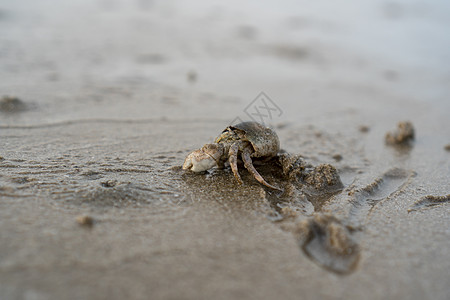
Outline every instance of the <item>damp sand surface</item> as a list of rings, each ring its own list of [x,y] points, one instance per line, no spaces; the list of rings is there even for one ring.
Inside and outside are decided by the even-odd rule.
[[[423,299],[448,299],[450,260],[450,155],[446,148],[450,142],[448,66],[444,50],[450,43],[442,28],[448,28],[445,4],[435,0],[425,8],[405,2],[368,5],[367,11],[355,1],[355,11],[333,10],[333,14],[313,5],[285,10],[265,4],[257,8],[250,6],[169,3],[153,1],[78,1],[71,4],[49,1],[38,3],[0,5],[0,299]],[[244,185],[237,184],[229,167],[196,174],[180,169],[186,154],[212,141],[229,123],[258,116],[251,103],[262,90],[276,105],[269,121],[279,136],[284,153],[276,160],[254,165],[268,182],[283,189],[279,192],[262,186],[240,165]],[[415,133],[408,143],[385,143],[385,136],[404,120],[410,121]],[[392,29],[387,36],[373,30]],[[410,31],[421,33],[407,38]]]

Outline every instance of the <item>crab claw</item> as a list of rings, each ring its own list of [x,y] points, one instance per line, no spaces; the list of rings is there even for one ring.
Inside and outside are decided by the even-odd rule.
[[[189,154],[186,158],[183,165],[183,169],[189,169],[195,172],[200,172],[205,171],[213,167],[218,164],[223,153],[223,146],[219,144],[206,144],[200,149],[194,151]]]

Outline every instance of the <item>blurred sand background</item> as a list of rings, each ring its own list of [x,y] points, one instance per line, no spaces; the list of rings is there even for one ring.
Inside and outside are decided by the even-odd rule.
[[[0,94],[19,98],[21,103],[0,106],[0,299],[441,299],[448,299],[450,292],[450,207],[446,201],[435,206],[415,204],[426,196],[450,195],[450,152],[444,148],[450,143],[450,5],[445,1],[247,1],[153,1],[149,0],[13,1],[0,0]],[[283,112],[267,120],[277,131],[283,149],[302,155],[312,164],[331,163],[339,170],[345,190],[331,197],[319,208],[307,203],[289,205],[299,210],[301,219],[323,211],[360,226],[354,237],[362,251],[357,267],[346,275],[336,274],[307,257],[293,234],[285,229],[274,216],[278,213],[259,185],[242,171],[246,184],[238,187],[229,170],[192,175],[178,169],[189,152],[213,140],[234,118],[249,119],[244,110],[263,90]],[[412,122],[417,134],[412,147],[385,146],[384,135],[404,119]],[[383,182],[369,195],[353,198],[348,193],[360,190],[374,182]],[[90,216],[94,221],[92,226],[77,223],[78,216]],[[401,170],[401,176],[391,176],[393,168]]]

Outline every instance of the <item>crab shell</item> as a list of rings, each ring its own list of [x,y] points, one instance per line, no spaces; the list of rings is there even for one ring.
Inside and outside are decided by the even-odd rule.
[[[273,157],[279,152],[280,148],[280,144],[279,139],[275,131],[259,123],[255,122],[243,122],[238,124],[227,127],[222,133],[224,133],[230,130],[237,133],[242,140],[250,142],[254,149],[254,152],[250,155],[253,157]],[[216,143],[220,141],[221,135],[215,141]]]

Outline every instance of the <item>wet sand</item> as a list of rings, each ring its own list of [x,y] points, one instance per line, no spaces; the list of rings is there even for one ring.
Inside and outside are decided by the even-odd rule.
[[[448,60],[441,49],[450,41],[441,31],[449,24],[440,14],[449,9],[437,0],[423,9],[417,4],[379,4],[372,14],[356,5],[356,10],[333,14],[308,5],[303,13],[295,6],[290,10],[263,5],[257,15],[251,5],[192,4],[151,2],[85,1],[69,4],[47,1],[40,4],[11,4],[0,6],[0,96],[9,95],[0,104],[0,299],[341,299],[447,299],[450,294],[450,204],[450,152],[444,148],[450,143],[450,97]],[[269,120],[279,136],[282,148],[314,166],[330,164],[337,169],[343,186],[323,194],[314,177],[302,185],[292,184],[269,165],[256,166],[268,181],[284,188],[280,194],[263,187],[244,170],[240,172],[245,185],[237,185],[229,168],[196,174],[180,170],[187,153],[211,141],[236,118],[248,118],[245,111],[262,90],[281,110]],[[406,144],[386,144],[385,136],[406,120],[414,126],[414,138]],[[367,31],[367,41],[351,22],[366,19],[361,28],[389,28],[393,31]]]

